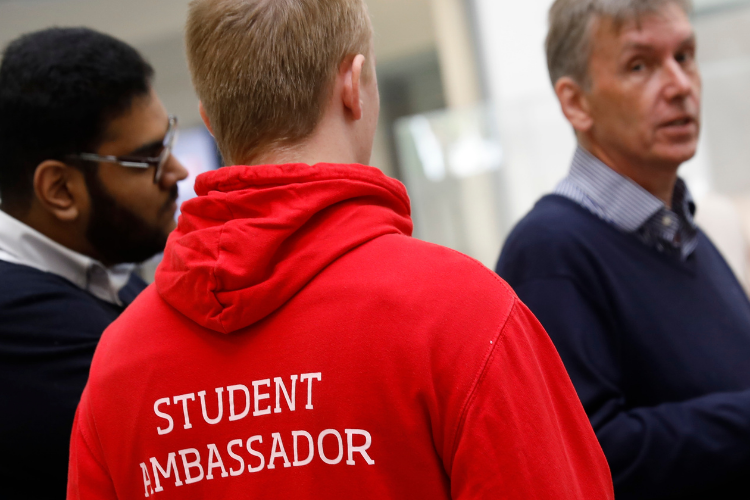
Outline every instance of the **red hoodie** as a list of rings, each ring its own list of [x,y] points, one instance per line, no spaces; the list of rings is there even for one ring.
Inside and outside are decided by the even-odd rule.
[[[607,463],[556,351],[539,323],[502,280],[482,265],[458,252],[412,239],[409,200],[402,185],[368,166],[323,164],[227,167],[198,177],[196,198],[186,203],[153,285],[103,334],[78,411],[72,437],[68,499],[206,498],[383,499],[612,499],[613,495]]]

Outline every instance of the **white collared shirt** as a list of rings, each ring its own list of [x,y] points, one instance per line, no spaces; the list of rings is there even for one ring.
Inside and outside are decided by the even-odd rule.
[[[698,228],[693,218],[695,207],[692,197],[684,181],[678,178],[675,184],[673,194],[673,205],[670,210],[663,202],[630,179],[618,173],[579,145],[574,156],[569,175],[558,184],[554,193],[569,198],[599,217],[622,231],[635,234],[644,243],[663,251],[670,245],[684,261],[689,257],[698,245]]]
[[[123,305],[118,295],[120,291],[128,282],[134,266],[129,264],[115,266],[109,269],[98,261],[74,251],[54,241],[32,228],[0,210],[0,260],[16,264],[24,265],[60,276],[100,299],[119,306]]]

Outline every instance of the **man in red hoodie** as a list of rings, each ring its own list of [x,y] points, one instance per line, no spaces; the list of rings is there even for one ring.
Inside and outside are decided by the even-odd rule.
[[[480,264],[457,252],[413,239],[408,198],[403,186],[368,164],[379,110],[370,23],[363,0],[194,0],[186,29],[189,60],[204,119],[231,166],[200,176],[196,185],[197,198],[184,204],[179,226],[171,236],[155,281],[103,335],[78,412],[72,438],[68,499],[200,498],[513,499],[612,499],[612,486],[606,461],[557,353],[541,326],[505,283]]]

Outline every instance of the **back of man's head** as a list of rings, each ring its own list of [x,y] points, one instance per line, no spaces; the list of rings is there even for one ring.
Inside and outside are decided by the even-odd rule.
[[[0,195],[4,210],[22,213],[29,209],[33,195],[33,181],[36,167],[45,160],[64,160],[68,155],[97,150],[109,122],[128,110],[135,98],[149,93],[153,69],[132,47],[110,36],[85,28],[53,28],[28,34],[16,39],[5,49],[0,70],[0,149],[2,156],[0,163]]]
[[[556,0],[549,11],[549,28],[545,46],[549,74],[553,85],[562,77],[568,76],[584,87],[589,85],[588,72],[588,65],[591,49],[592,24],[598,18],[609,18],[614,20],[616,25],[620,26],[626,21],[661,10],[666,4],[674,3],[678,5],[687,13],[692,11],[692,0]]]
[[[226,162],[239,163],[270,147],[294,145],[311,135],[320,121],[338,68],[346,56],[371,53],[372,29],[364,0],[192,0],[186,32],[188,58],[195,87],[210,121],[212,130]]]

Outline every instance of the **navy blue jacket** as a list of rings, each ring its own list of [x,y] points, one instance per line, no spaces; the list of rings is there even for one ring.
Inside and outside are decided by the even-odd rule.
[[[696,251],[685,261],[657,251],[630,234],[623,233],[567,198],[554,195],[543,197],[508,237],[497,266],[497,272],[509,283],[545,327],[561,355],[610,464],[618,499],[750,499],[750,482],[746,479],[750,470],[750,302],[721,255],[701,231]]]
[[[65,499],[66,491],[69,442],[75,410],[85,385],[94,351],[102,332],[124,309],[100,300],[61,277],[26,266],[0,262],[0,499]],[[130,303],[145,286],[141,279],[133,277],[119,295],[125,303]]]

